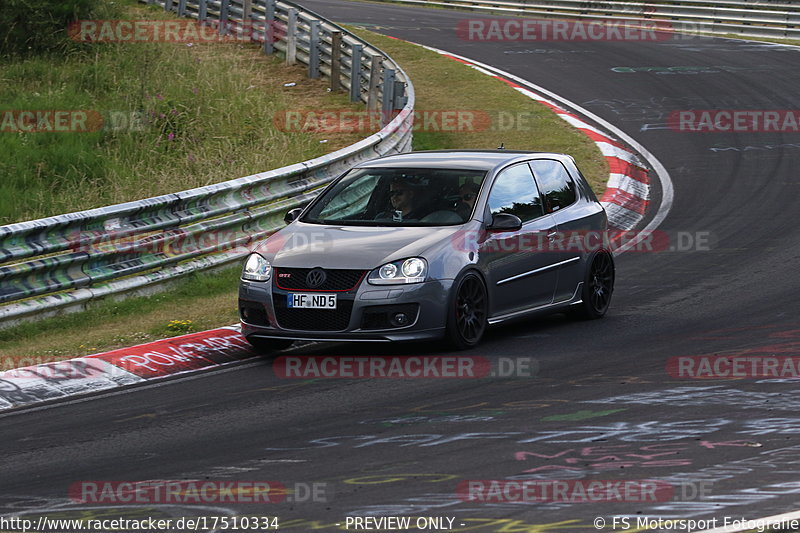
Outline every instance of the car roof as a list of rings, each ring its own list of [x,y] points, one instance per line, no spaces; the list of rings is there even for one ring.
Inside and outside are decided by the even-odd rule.
[[[387,156],[358,164],[355,168],[405,168],[409,167],[424,168],[469,170],[481,170],[488,171],[512,161],[528,159],[531,155],[542,156],[551,156],[557,159],[563,159],[566,155],[543,152],[519,151],[500,149],[502,150],[443,150],[411,152]]]

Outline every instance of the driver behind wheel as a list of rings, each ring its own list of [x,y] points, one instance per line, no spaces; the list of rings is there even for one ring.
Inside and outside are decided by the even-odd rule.
[[[390,182],[389,197],[389,201],[391,205],[391,209],[378,215],[377,219],[390,219],[394,222],[400,222],[408,220],[418,220],[427,213],[422,209],[423,200],[420,180],[412,177],[396,177]]]

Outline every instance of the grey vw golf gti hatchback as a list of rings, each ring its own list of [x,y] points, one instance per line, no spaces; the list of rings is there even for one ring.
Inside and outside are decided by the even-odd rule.
[[[445,338],[458,349],[477,345],[487,326],[534,313],[564,311],[586,318],[602,318],[609,306],[614,283],[614,261],[606,237],[607,215],[569,155],[499,150],[495,151],[436,151],[399,154],[361,163],[334,181],[305,208],[286,213],[287,226],[257,246],[246,260],[241,277],[239,307],[243,335],[261,351],[285,348],[295,340],[400,341]]]

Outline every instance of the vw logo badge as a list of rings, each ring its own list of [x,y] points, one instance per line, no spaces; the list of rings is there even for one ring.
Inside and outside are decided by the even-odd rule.
[[[316,268],[307,273],[306,280],[307,286],[310,288],[317,288],[324,284],[327,278],[325,271],[321,268]]]

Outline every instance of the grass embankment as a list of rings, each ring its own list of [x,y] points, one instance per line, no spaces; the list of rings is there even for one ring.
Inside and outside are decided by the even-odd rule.
[[[449,59],[419,47],[363,31],[358,32],[398,60],[415,83],[418,111],[483,110],[496,117],[501,112],[513,115],[524,113],[526,126],[476,131],[419,131],[415,133],[414,149],[451,148],[496,148],[501,141],[510,149],[566,152],[573,154],[596,190],[601,190],[608,171],[604,159],[592,143],[542,105],[536,103],[505,84]],[[201,274],[185,281],[174,291],[151,297],[134,299],[119,303],[98,303],[91,311],[21,326],[0,332],[0,359],[28,357],[66,358],[148,341],[187,331],[196,331],[234,323],[238,320],[236,307],[238,268],[215,274]],[[231,171],[226,167],[225,176],[244,174]],[[277,165],[265,162],[261,170]],[[173,321],[192,321],[188,324],[169,323]],[[280,81],[288,79],[281,74]]]
[[[100,131],[84,131],[79,123],[76,131],[23,133],[7,121],[0,134],[0,225],[180,191],[295,163],[349,145],[362,137],[358,134],[340,135],[321,145],[324,136],[281,131],[272,124],[277,111],[310,107],[329,109],[351,108],[346,95],[326,93],[327,82],[307,79],[303,67],[286,68],[277,57],[264,56],[256,46],[234,42],[193,43],[124,42],[118,43],[72,43],[65,52],[20,60],[0,59],[0,112],[12,110],[78,110],[91,112],[85,130],[95,129],[91,117],[101,114],[103,121]],[[133,0],[125,0],[119,9],[123,18],[152,20],[170,17],[161,9],[139,5]]]

